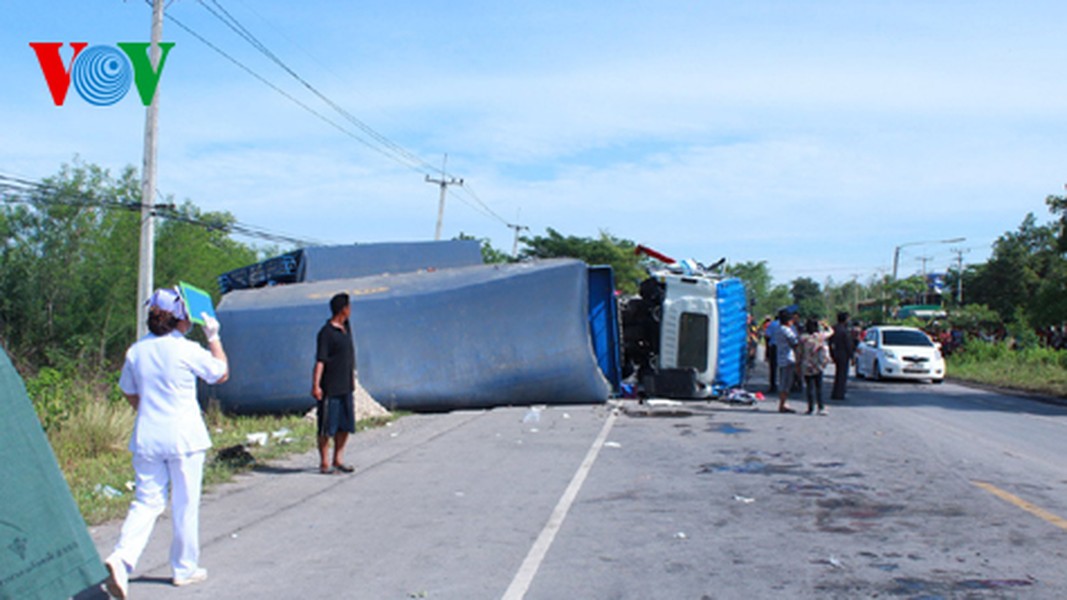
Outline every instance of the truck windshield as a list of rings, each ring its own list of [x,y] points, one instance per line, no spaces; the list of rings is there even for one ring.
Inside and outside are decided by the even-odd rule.
[[[681,314],[677,366],[683,368],[694,367],[700,374],[708,370],[709,319],[707,315],[698,313],[685,313]]]

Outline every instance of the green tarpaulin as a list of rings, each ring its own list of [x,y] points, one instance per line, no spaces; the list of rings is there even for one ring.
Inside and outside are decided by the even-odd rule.
[[[4,352],[0,351],[0,489],[0,599],[61,599],[68,598],[103,580],[106,572],[38,420],[21,379]]]

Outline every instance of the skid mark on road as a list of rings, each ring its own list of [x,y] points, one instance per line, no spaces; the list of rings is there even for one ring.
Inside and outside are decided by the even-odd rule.
[[[1067,531],[1067,520],[991,484],[986,482],[978,481],[971,481],[974,485],[1015,506],[1056,526]]]
[[[551,515],[502,598],[504,600],[520,600],[524,597],[562,524],[606,440],[616,419],[617,413],[613,411],[608,417],[601,430],[568,486],[561,497]]]

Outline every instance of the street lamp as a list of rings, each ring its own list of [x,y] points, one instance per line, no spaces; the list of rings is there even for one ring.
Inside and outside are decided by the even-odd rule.
[[[896,246],[894,251],[894,255],[892,277],[893,282],[897,280],[897,276],[900,250],[905,247],[918,245],[931,244],[942,244],[963,242],[966,238],[961,237],[951,239],[910,242]]]

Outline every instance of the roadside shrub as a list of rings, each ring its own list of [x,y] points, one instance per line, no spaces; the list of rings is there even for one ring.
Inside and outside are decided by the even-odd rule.
[[[73,374],[49,367],[44,367],[34,376],[25,380],[28,395],[32,401],[42,426],[46,432],[55,431],[76,412],[84,400],[84,387],[76,385]]]
[[[988,342],[979,339],[971,339],[964,346],[953,353],[951,362],[965,364],[983,362],[996,362],[1002,360],[1012,353],[1004,343]]]
[[[122,454],[126,452],[128,441],[132,431],[135,417],[133,411],[128,404],[111,403],[101,398],[84,403],[64,424],[61,428],[50,433],[49,438],[57,455],[69,459],[90,459],[109,454]]]

